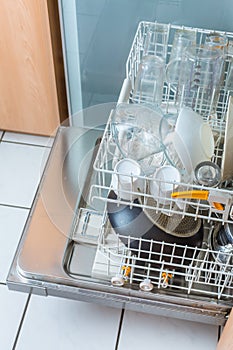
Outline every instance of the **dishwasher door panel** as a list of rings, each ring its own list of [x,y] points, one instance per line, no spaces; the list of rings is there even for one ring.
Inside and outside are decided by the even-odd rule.
[[[158,290],[151,293],[144,293],[134,286],[120,288],[112,286],[109,279],[102,277],[94,277],[91,272],[97,244],[85,242],[78,243],[73,241],[70,236],[77,207],[80,203],[86,203],[82,193],[86,191],[86,179],[90,180],[90,165],[93,161],[91,154],[96,154],[97,149],[96,142],[102,134],[103,130],[66,127],[60,127],[57,133],[55,141],[27,222],[6,281],[9,289],[38,294],[45,296],[49,295],[99,303],[105,305],[161,315],[215,324],[224,324],[230,309],[228,304],[206,298],[187,296]]]

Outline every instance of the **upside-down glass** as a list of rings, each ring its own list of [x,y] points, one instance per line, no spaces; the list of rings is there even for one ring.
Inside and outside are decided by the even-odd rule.
[[[169,83],[173,85],[176,91],[179,108],[184,107],[189,107],[204,117],[209,117],[215,113],[222,81],[224,70],[224,58],[222,50],[213,50],[200,46],[196,46],[187,48],[181,61],[182,67],[178,75],[174,76],[174,64],[177,64],[177,60],[173,60],[167,65],[166,78]]]
[[[169,77],[170,81],[175,82],[177,81],[182,69],[182,59],[187,48],[196,44],[196,31],[191,29],[177,29],[174,34],[171,51],[169,57],[169,62],[173,62],[173,63],[170,68],[169,73]],[[171,87],[173,87],[172,84]]]
[[[178,58],[182,58],[184,53],[187,48],[196,44],[196,31],[191,29],[177,29],[175,32],[170,55],[170,60]]]
[[[226,70],[227,66],[227,62],[231,57],[232,56],[228,56],[228,45],[229,43],[228,38],[226,34],[219,34],[215,32],[210,32],[212,33],[207,34],[205,38],[205,40],[204,47],[211,50],[216,50],[221,51],[224,58],[224,71]],[[223,86],[224,88],[224,75],[223,73],[222,78],[220,83],[222,88]]]
[[[150,23],[147,28],[143,44],[143,56],[147,56],[150,55],[159,57],[163,59],[164,60],[166,60],[167,50],[167,44],[169,32],[169,25],[165,24],[155,23]]]
[[[122,103],[117,106],[112,115],[111,120],[111,128],[113,139],[117,146],[116,151],[118,155],[118,160],[124,158],[130,158],[138,162],[144,174],[154,173],[155,169],[163,164],[164,158],[163,146],[161,140],[159,132],[160,122],[163,116],[158,112],[140,104],[132,104]]]
[[[229,91],[233,91],[233,58],[231,58],[229,62],[226,78],[225,87],[225,89]]]
[[[136,103],[144,103],[149,104],[155,106],[160,106],[162,102],[163,91],[163,87],[165,74],[165,64],[163,60],[159,57],[155,56],[145,56],[139,66],[135,81],[133,90],[132,101]]]
[[[228,43],[228,39],[226,35],[224,34],[221,35],[217,33],[213,32],[208,34],[207,34],[205,38],[205,44],[204,42],[205,47],[209,48],[210,49],[215,49],[222,50],[225,55],[227,52]]]

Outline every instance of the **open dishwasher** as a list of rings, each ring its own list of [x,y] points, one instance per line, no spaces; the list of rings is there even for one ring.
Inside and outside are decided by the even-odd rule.
[[[118,187],[119,176],[126,174],[116,171],[116,165],[125,158],[116,138],[116,126],[116,115],[121,107],[133,113],[141,109],[148,111],[144,104],[146,96],[135,96],[136,77],[143,56],[144,44],[153,23],[141,22],[138,27],[126,65],[126,76],[118,102],[112,109],[104,128],[98,127],[81,128],[60,126],[31,211],[7,279],[8,288],[43,295],[51,295],[101,303],[105,305],[214,324],[224,324],[232,306],[233,298],[233,254],[231,244],[226,244],[227,250],[219,249],[216,237],[226,225],[233,225],[233,196],[231,179],[227,177],[218,185],[212,188],[190,181],[186,177],[168,181],[161,179],[156,193],[151,193],[153,178],[150,172],[129,174],[129,187],[123,190]],[[228,37],[228,53],[225,57],[221,89],[218,93],[216,113],[203,116],[205,123],[209,125],[214,136],[214,151],[210,161],[222,171],[228,167],[226,160],[226,147],[232,142],[229,137],[230,124],[232,117],[230,88],[226,88],[226,84],[230,85],[229,78],[233,53],[233,33],[214,33]],[[172,83],[165,82],[162,91],[162,106],[166,119],[165,126],[174,127],[173,116],[177,100],[177,95]],[[185,29],[177,26],[167,25],[167,41],[158,44],[169,60],[175,31]],[[171,158],[163,156],[167,148],[156,152],[156,162],[162,158],[162,166],[170,165]],[[203,43],[210,30],[194,29],[198,43]],[[165,199],[160,190],[163,186],[171,188],[171,195]],[[202,112],[203,104],[196,103],[196,112]],[[206,197],[200,199],[195,197],[195,193]],[[153,163],[154,159],[152,154],[149,161]],[[187,195],[179,197],[181,192]],[[166,124],[171,116],[171,123]],[[135,179],[138,184],[134,188]]]

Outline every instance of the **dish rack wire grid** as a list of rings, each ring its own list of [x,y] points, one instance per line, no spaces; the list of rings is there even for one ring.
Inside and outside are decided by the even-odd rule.
[[[196,44],[200,46],[204,44],[207,35],[214,32],[217,35],[226,35],[228,39],[228,51],[225,58],[224,74],[222,88],[219,93],[217,112],[214,116],[204,116],[210,123],[214,129],[218,129],[218,131],[224,129],[224,120],[227,109],[227,104],[229,96],[229,92],[223,88],[231,66],[230,64],[233,54],[233,33],[213,30],[174,25],[168,24],[167,44],[157,43],[161,47],[162,45],[166,46],[164,51],[166,54],[166,63],[170,62],[169,61],[172,49],[172,41],[174,37],[174,33],[178,30],[184,29],[188,30],[193,29],[196,33]],[[131,101],[132,93],[134,89],[135,81],[139,66],[144,55],[144,50],[145,40],[152,24],[151,22],[140,22],[133,41],[126,63],[126,77],[130,80],[132,89],[129,100]],[[172,87],[172,84],[164,83],[163,92],[163,107],[167,112],[169,109],[170,103],[175,102],[176,96]],[[204,111],[204,106],[201,100],[203,95],[200,95],[198,106],[196,106],[196,111],[200,113]],[[135,96],[134,99],[140,104],[140,96]],[[145,95],[146,101],[150,102],[150,96]],[[153,52],[149,53],[153,55]]]
[[[229,255],[225,263],[219,263],[219,252],[213,250],[206,240],[201,248],[195,248],[162,242],[157,242],[153,240],[146,242],[149,249],[143,250],[144,239],[118,235],[116,242],[109,246],[108,241],[108,225],[104,224],[101,231],[98,247],[99,252],[107,259],[107,272],[114,266],[127,283],[139,283],[148,278],[153,285],[159,288],[168,288],[174,291],[182,291],[187,294],[194,293],[199,293],[219,299],[233,297],[233,275],[232,254]],[[213,201],[220,201],[223,205],[222,209],[217,208],[209,201],[205,201],[189,199],[181,199],[167,198],[166,205],[160,203],[161,195],[159,190],[157,196],[149,194],[148,189],[152,180],[150,176],[139,176],[143,184],[142,189],[139,194],[132,191],[125,191],[129,199],[124,201],[118,196],[114,201],[117,205],[127,205],[131,208],[137,206],[145,210],[153,211],[171,216],[178,213],[182,219],[186,216],[190,216],[196,219],[202,219],[209,225],[232,223],[233,215],[232,205],[233,201],[232,191],[227,188],[228,183],[221,184],[221,188],[210,188],[189,183],[169,183],[183,191],[202,190],[210,191]],[[94,164],[94,180],[90,190],[90,202],[103,202],[106,211],[106,204],[113,201],[107,194],[112,190],[111,181],[113,174],[117,177],[121,174],[114,172],[114,166],[122,157],[115,142],[111,128],[112,112],[108,120],[96,158]],[[216,163],[221,167],[221,162],[224,144],[225,120],[230,93],[223,88],[220,92],[216,115],[207,120],[211,124],[212,130],[219,136],[215,140],[215,151],[212,161]],[[135,78],[142,56],[142,44],[151,22],[141,22],[138,27],[126,65],[126,74],[131,83],[132,90]],[[174,95],[168,83],[164,87],[163,103],[169,110],[169,103],[174,101]],[[203,42],[206,35],[213,30],[195,29],[199,43]],[[173,36],[175,30],[188,27],[182,27],[174,25],[169,25],[169,36]],[[226,56],[224,82],[228,73],[231,57]],[[233,42],[233,33],[216,32],[214,33],[227,34],[231,46]],[[172,45],[168,39],[167,50],[168,60]],[[131,242],[139,241],[136,249],[132,249]],[[158,247],[155,254],[152,248],[155,243]],[[177,248],[181,249],[182,255],[176,253]],[[121,271],[127,267],[128,275]],[[140,198],[139,202],[134,200],[136,196]],[[167,254],[164,248],[169,248]],[[132,103],[129,98],[128,103]]]
[[[224,204],[223,210],[217,209],[210,203],[204,202],[201,200],[195,200],[187,198],[183,199],[170,198],[166,198],[166,204],[162,204],[161,201],[163,195],[160,191],[152,196],[148,190],[153,179],[151,176],[141,176],[137,176],[141,181],[141,192],[137,193],[132,190],[128,190],[121,189],[121,193],[128,194],[128,200],[122,200],[119,196],[116,200],[118,204],[128,205],[136,207],[138,206],[145,210],[154,210],[156,213],[161,211],[170,216],[174,214],[178,214],[184,217],[185,215],[217,222],[227,223],[232,223],[232,214],[233,192],[226,188],[217,188],[211,189],[207,187],[193,184],[194,183],[184,183],[166,182],[173,186],[175,192],[178,186],[179,190],[185,191],[200,190],[210,191],[213,197],[220,201]],[[107,197],[109,192],[112,189],[111,184],[111,179],[113,174],[118,177],[123,174],[114,172],[114,164],[122,158],[112,137],[111,126],[111,116],[110,116],[94,164],[95,176],[95,180],[90,191],[90,201],[100,200],[104,202],[111,201],[113,200]],[[140,199],[140,203],[138,203],[133,199],[139,195]],[[158,180],[158,183],[165,184],[164,180]],[[128,175],[131,179],[133,184],[133,176]],[[192,207],[192,212],[188,209]],[[219,148],[217,150],[219,153]],[[133,190],[133,185],[131,187]]]
[[[110,226],[106,215],[104,215],[99,237],[98,250],[105,258],[105,269],[106,273],[109,278],[118,278],[116,285],[130,285],[139,286],[142,281],[151,283],[151,289],[160,290],[166,289],[166,292],[177,293],[192,295],[201,295],[205,297],[211,297],[217,300],[224,300],[232,303],[233,295],[233,267],[232,254],[224,254],[225,259],[223,264],[221,257],[222,252],[217,252],[209,248],[207,240],[203,240],[202,247],[198,248],[152,240],[121,235],[111,234],[112,229]],[[214,226],[205,225],[205,235],[207,239],[209,231],[213,230]]]
[[[232,191],[228,188],[229,182],[221,183],[221,187],[211,188],[190,183],[173,183],[175,189],[178,184],[179,191],[203,190],[210,191],[210,196],[217,202],[222,202],[222,210],[217,209],[209,202],[198,200],[188,199],[188,198],[180,200],[170,198],[166,201],[166,205],[161,204],[159,200],[161,195],[160,191],[152,197],[148,191],[152,178],[148,176],[138,176],[144,184],[140,194],[140,204],[135,203],[133,199],[135,197],[133,191],[128,191],[129,196],[128,205],[135,206],[140,206],[144,209],[154,210],[157,212],[162,211],[168,215],[176,213],[182,216],[186,215],[195,217],[223,223],[232,222],[233,214],[233,198]],[[99,199],[105,202],[108,201],[107,195],[111,188],[111,179],[112,175],[119,176],[120,174],[114,172],[114,164],[123,158],[115,142],[111,128],[111,124],[112,112],[110,114],[94,164],[95,176],[95,183],[91,186],[90,197],[91,200]],[[212,117],[208,121],[211,125],[214,134],[219,135],[215,139],[215,149],[212,161],[221,166],[224,145],[225,121],[230,93],[223,88],[220,92],[216,116]],[[149,27],[152,22],[140,22],[127,60],[126,69],[126,73],[133,87],[135,77],[142,55],[142,43]],[[165,93],[163,97],[163,102],[169,107],[169,103],[174,100],[174,95],[168,85],[164,84]],[[202,43],[206,35],[212,32],[211,30],[195,29],[197,33],[197,37],[200,43]],[[173,36],[175,30],[189,27],[182,27],[173,25],[169,25],[169,36]],[[233,44],[233,33],[226,33],[214,31],[215,33],[226,34],[229,40]],[[225,79],[228,72],[230,59],[227,55],[225,67]],[[127,201],[117,198],[118,204],[127,204]],[[167,51],[168,57],[171,50],[172,44],[168,44]],[[194,209],[190,212],[189,210],[190,206]],[[232,57],[233,55],[233,46],[232,47]],[[153,206],[150,205],[153,200]],[[165,183],[161,180],[160,183]]]

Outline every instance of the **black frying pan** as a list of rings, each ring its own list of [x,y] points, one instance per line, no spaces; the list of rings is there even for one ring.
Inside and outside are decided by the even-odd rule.
[[[143,252],[139,255],[146,260],[149,256],[147,252],[150,250],[151,241],[148,242],[143,240],[153,240],[159,242],[171,243],[173,246],[165,245],[164,247],[162,260],[169,262],[172,251],[177,256],[172,261],[172,263],[179,264],[181,263],[181,258],[184,254],[184,247],[177,247],[173,250],[174,244],[190,247],[184,255],[188,258],[192,258],[194,251],[191,247],[197,247],[201,247],[203,239],[203,228],[201,224],[197,232],[192,235],[187,237],[183,236],[183,237],[173,235],[164,231],[153,223],[150,220],[146,215],[140,206],[138,207],[121,204],[120,205],[115,202],[117,198],[116,194],[112,191],[110,191],[108,198],[114,201],[107,203],[107,207],[108,217],[111,225],[117,234],[125,236],[125,238],[120,237],[124,244],[128,244],[127,236],[131,236],[137,238],[142,238],[141,245],[141,249]],[[161,249],[161,244],[154,242],[152,248],[153,253],[151,258],[155,261],[159,259],[159,253]],[[130,247],[135,255],[138,255],[139,240],[135,239],[130,242]],[[190,259],[187,259],[182,263],[187,265],[190,263]],[[137,198],[134,201],[135,204],[140,204]]]

